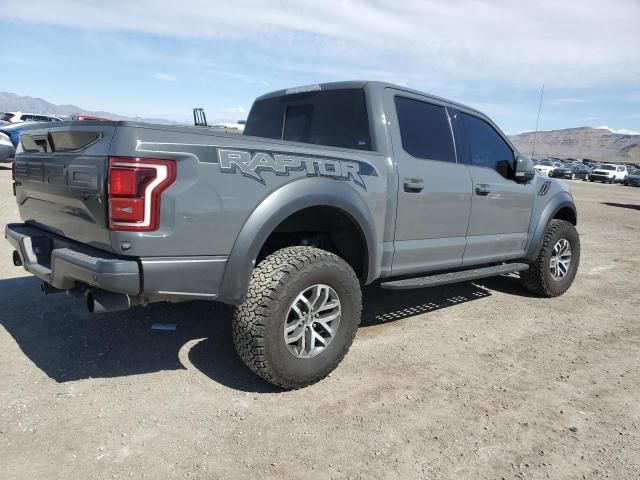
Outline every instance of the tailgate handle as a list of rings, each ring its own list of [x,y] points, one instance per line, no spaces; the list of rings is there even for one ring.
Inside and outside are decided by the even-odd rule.
[[[50,153],[48,152],[49,148],[49,144],[46,138],[42,137],[40,138],[34,137],[33,140],[34,142],[41,152],[46,153]]]

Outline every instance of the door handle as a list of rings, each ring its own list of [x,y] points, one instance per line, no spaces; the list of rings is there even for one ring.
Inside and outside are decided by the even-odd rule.
[[[476,194],[481,196],[485,196],[491,193],[490,185],[486,184],[477,184],[475,187],[475,192]]]
[[[421,192],[424,188],[424,182],[420,179],[416,179],[408,178],[403,180],[404,188],[405,192],[413,193],[417,193]]]

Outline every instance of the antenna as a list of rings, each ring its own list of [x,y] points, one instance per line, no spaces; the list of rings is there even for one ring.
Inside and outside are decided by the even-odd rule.
[[[544,85],[543,83],[540,97],[539,106],[537,117],[536,125],[533,142],[532,148],[532,152],[531,156],[533,157],[535,152],[535,146],[537,135],[540,115],[542,102],[544,91]]]

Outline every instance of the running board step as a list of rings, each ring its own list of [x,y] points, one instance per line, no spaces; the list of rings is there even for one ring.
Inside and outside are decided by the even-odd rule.
[[[387,289],[407,289],[431,287],[447,284],[473,280],[526,270],[530,267],[524,263],[509,263],[500,265],[482,268],[453,272],[433,275],[414,278],[392,281],[381,283],[381,287]]]

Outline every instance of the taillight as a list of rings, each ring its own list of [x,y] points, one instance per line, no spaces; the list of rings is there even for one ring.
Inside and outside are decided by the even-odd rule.
[[[175,181],[176,175],[175,162],[170,160],[122,157],[111,157],[109,161],[108,184],[109,228],[113,230],[144,231],[153,231],[159,227],[160,206],[161,194]]]

